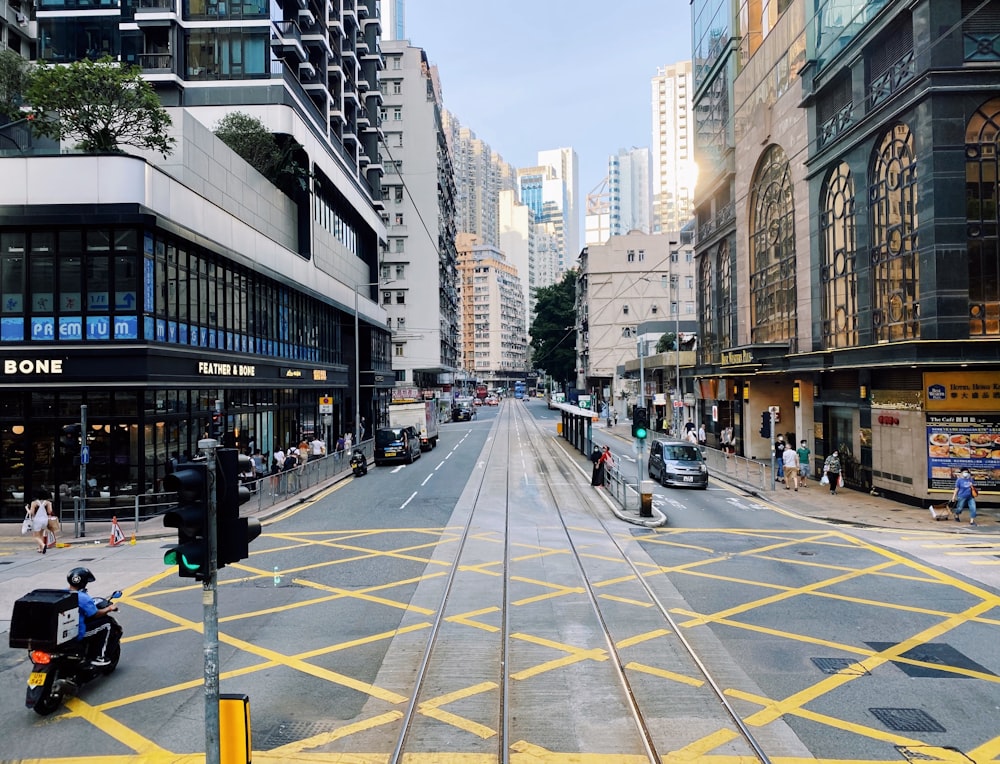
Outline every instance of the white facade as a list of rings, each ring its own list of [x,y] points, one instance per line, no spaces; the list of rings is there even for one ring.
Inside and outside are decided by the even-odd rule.
[[[539,164],[533,167],[519,168],[517,172],[517,185],[520,201],[532,209],[537,224],[558,243],[555,266],[559,276],[574,263],[580,248],[580,219],[578,181],[578,162],[576,154],[571,147],[538,152]]]
[[[634,230],[646,233],[652,233],[652,192],[650,152],[648,148],[620,149],[617,154],[610,157],[608,181],[609,197],[609,219],[610,235],[616,236],[624,235]]]
[[[382,75],[384,98],[382,125],[385,138],[382,161],[384,169],[383,196],[386,208],[387,239],[381,267],[380,302],[385,309],[392,334],[392,359],[397,385],[431,387],[451,380],[458,363],[458,304],[455,241],[454,180],[440,116],[439,89],[424,51],[403,41],[384,41],[382,47],[387,64]]]
[[[692,111],[693,86],[691,61],[686,61],[660,68],[652,79],[652,150],[654,219],[653,230],[663,232],[680,230],[693,214],[693,202],[697,171],[694,155],[694,121]]]

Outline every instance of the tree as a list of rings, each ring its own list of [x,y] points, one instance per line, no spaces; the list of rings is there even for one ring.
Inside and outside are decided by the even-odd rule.
[[[566,381],[575,379],[576,357],[576,317],[575,304],[577,275],[576,271],[568,271],[560,282],[535,290],[535,318],[530,329],[534,368],[546,370],[554,379]]]
[[[24,101],[24,96],[31,70],[28,62],[11,49],[0,50],[0,124],[22,117],[21,107]]]
[[[296,160],[295,155],[302,147],[291,138],[278,139],[259,119],[242,112],[229,112],[217,125],[215,135],[282,191],[290,196],[305,187],[306,172]]]
[[[656,353],[661,353],[675,349],[675,339],[676,335],[672,332],[665,332],[659,339],[656,346]]]
[[[121,153],[121,145],[158,151],[166,158],[176,140],[164,133],[172,122],[150,84],[143,80],[139,66],[120,64],[108,55],[97,61],[79,60],[67,66],[40,64],[31,75],[26,95],[34,117],[33,126],[36,133],[59,140],[76,139],[80,149],[88,153]]]

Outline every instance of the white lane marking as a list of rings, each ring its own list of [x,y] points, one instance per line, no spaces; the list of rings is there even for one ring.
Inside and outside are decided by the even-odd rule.
[[[395,469],[392,470],[392,474],[394,474],[403,469],[405,465],[401,464],[398,464]]]
[[[417,494],[415,490],[411,495],[400,507],[400,509],[404,509]]]
[[[421,486],[422,487],[426,485],[429,480],[433,477],[433,472],[432,472],[422,481]]]

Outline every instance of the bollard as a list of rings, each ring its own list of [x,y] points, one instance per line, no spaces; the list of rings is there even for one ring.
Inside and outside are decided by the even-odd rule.
[[[652,508],[653,480],[643,480],[641,483],[640,506],[639,516],[645,518],[649,518],[653,517]]]

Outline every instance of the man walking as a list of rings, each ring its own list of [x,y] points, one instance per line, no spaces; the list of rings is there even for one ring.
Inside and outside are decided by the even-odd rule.
[[[794,486],[794,490],[798,492],[798,483],[799,461],[798,454],[790,448],[786,448],[783,452],[785,490],[789,490],[790,486]]]
[[[810,473],[810,466],[809,462],[811,454],[811,450],[807,447],[807,443],[804,439],[800,441],[800,445],[796,452],[798,456],[799,464],[799,472],[800,484],[805,488],[807,484],[807,479]]]

